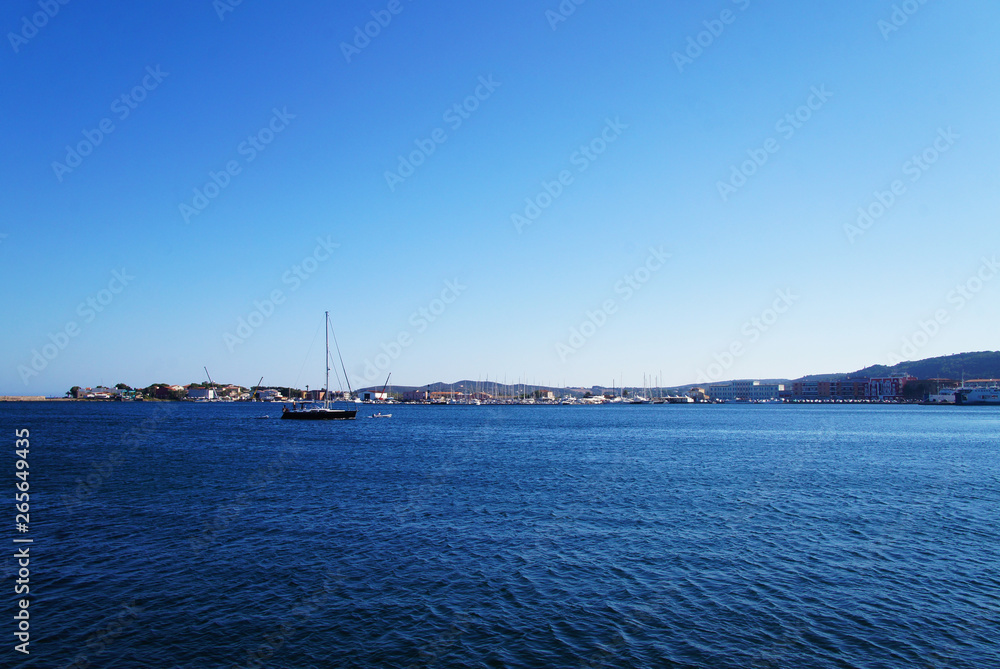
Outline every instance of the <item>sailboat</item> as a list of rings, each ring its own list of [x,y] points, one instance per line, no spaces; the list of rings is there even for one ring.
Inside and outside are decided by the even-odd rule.
[[[325,312],[326,344],[326,360],[325,367],[326,375],[325,379],[324,398],[322,402],[303,402],[297,405],[293,401],[291,410],[285,405],[281,415],[281,419],[318,420],[343,420],[356,418],[357,409],[352,407],[353,403],[345,401],[331,402],[329,398],[329,382],[330,360],[329,338],[330,330],[329,312]],[[346,380],[347,375],[339,349],[339,344],[337,349]],[[354,396],[348,381],[349,398]]]

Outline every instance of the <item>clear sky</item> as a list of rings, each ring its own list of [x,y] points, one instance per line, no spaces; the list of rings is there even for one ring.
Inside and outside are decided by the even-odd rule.
[[[641,384],[644,373],[670,385],[732,378],[791,377],[998,347],[1000,280],[991,262],[998,250],[1000,9],[996,2],[723,0],[702,3],[375,1],[332,3],[262,0],[149,1],[126,9],[112,3],[11,0],[0,9],[3,125],[0,335],[0,394],[62,394],[72,385],[202,382],[206,365],[216,381],[321,387],[323,311],[329,310],[352,382],[408,384],[475,378],[573,385]]]

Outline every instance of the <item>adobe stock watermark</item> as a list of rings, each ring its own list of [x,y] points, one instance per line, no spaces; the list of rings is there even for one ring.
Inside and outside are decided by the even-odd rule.
[[[557,30],[558,26],[566,21],[576,12],[578,7],[584,4],[587,0],[562,0],[555,10],[550,9],[545,11],[545,17],[553,31]]]
[[[229,663],[233,669],[260,669],[295,636],[302,633],[301,629],[311,618],[328,605],[331,598],[332,582],[343,583],[343,577],[328,566],[321,585],[297,600],[284,617],[281,622],[260,639],[261,643],[252,649],[245,649],[246,658],[241,664]]]
[[[48,334],[49,342],[31,350],[29,363],[17,365],[17,371],[26,387],[32,378],[36,377],[67,348],[71,340],[79,336],[82,331],[81,324],[74,320],[70,320],[57,332]],[[92,323],[125,289],[136,277],[131,275],[124,268],[112,271],[112,277],[106,286],[80,303],[75,311],[84,324]]]
[[[888,19],[889,20],[881,19],[877,22],[877,26],[885,41],[888,41],[891,34],[901,29],[929,0],[905,0],[898,4],[893,4],[892,8],[893,10]]]
[[[771,137],[764,141],[762,147],[747,150],[748,158],[738,166],[732,165],[728,181],[717,181],[717,189],[721,198],[724,203],[748,182],[769,160],[771,156],[778,153],[782,147],[777,138]],[[791,140],[800,129],[833,97],[833,93],[827,90],[825,84],[818,87],[813,86],[805,102],[794,111],[786,114],[775,123],[774,128],[785,141]]]
[[[380,345],[381,353],[376,354],[373,359],[366,358],[361,376],[367,384],[381,379],[381,373],[389,369],[392,363],[400,357],[405,349],[409,348],[414,342],[414,334],[422,334],[447,311],[450,306],[469,288],[457,279],[447,281],[437,297],[430,301],[427,306],[420,307],[410,315],[408,322],[414,331],[406,329],[400,331],[395,338]]]
[[[383,30],[389,27],[395,17],[402,13],[405,8],[402,0],[390,0],[384,9],[371,11],[372,20],[361,26],[355,26],[352,42],[340,42],[340,48],[347,63],[351,63],[353,58],[358,55],[371,44],[371,41],[379,36]]]
[[[561,362],[566,363],[568,358],[576,353],[606,325],[612,316],[652,279],[654,275],[664,267],[671,254],[666,253],[661,245],[659,249],[651,247],[648,249],[649,253],[643,264],[633,271],[625,275],[614,284],[614,293],[620,297],[607,299],[595,310],[588,310],[583,321],[576,326],[570,328],[569,336],[566,342],[560,341],[554,345]]]
[[[93,129],[82,129],[83,139],[73,145],[66,145],[66,154],[63,162],[53,161],[51,166],[58,181],[62,183],[64,176],[82,165],[83,159],[90,155],[116,128],[114,121],[107,117],[99,121]],[[139,83],[129,91],[115,98],[110,105],[110,110],[120,122],[125,121],[153,90],[157,88],[170,73],[161,71],[161,65],[154,67],[149,66],[145,68],[146,74]]]
[[[770,307],[766,308],[757,316],[752,318],[743,324],[740,331],[741,337],[734,339],[726,349],[713,355],[715,362],[711,364],[704,370],[698,368],[696,384],[700,385],[724,380],[723,375],[732,368],[736,361],[747,352],[747,346],[756,342],[780,320],[781,315],[787,313],[790,309],[800,298],[789,289],[776,291],[776,296]]]
[[[890,182],[888,189],[884,191],[877,190],[873,192],[873,198],[867,206],[858,207],[858,217],[855,224],[845,224],[843,228],[849,243],[854,244],[857,238],[862,236],[887,214],[890,210],[907,191],[907,184],[901,178]],[[939,160],[943,154],[951,150],[960,137],[950,126],[946,129],[938,128],[938,137],[920,153],[915,154],[902,165],[901,170],[911,184],[918,182]]]
[[[1000,273],[1000,266],[995,255],[990,258],[982,257],[980,266],[966,281],[958,284],[946,294],[946,300],[950,307],[937,309],[930,318],[918,321],[918,327],[910,335],[903,338],[900,349],[889,353],[888,358],[890,366],[909,360],[914,360],[920,350],[929,344],[949,321],[953,315],[960,312],[983,291],[986,285]]]
[[[684,68],[692,64],[722,36],[728,26],[733,24],[739,15],[730,9],[723,9],[718,18],[702,21],[705,29],[687,38],[687,44],[683,53],[677,51],[673,52],[672,57],[679,72],[683,74]],[[731,0],[733,4],[737,5],[741,12],[749,8],[752,0]]]
[[[559,172],[554,180],[541,182],[542,189],[533,197],[525,198],[525,207],[523,212],[511,214],[510,219],[516,231],[521,235],[523,228],[532,224],[564,193],[566,188],[574,183],[575,176],[572,170],[567,169]],[[620,116],[612,120],[608,118],[602,131],[588,143],[581,146],[568,157],[571,166],[576,167],[576,174],[582,174],[607,151],[608,147],[618,139],[629,126],[620,121]]]
[[[258,467],[240,486],[240,491],[233,499],[231,503],[219,503],[212,519],[206,521],[200,534],[189,539],[189,547],[195,551],[201,551],[221,541],[220,535],[239,517],[247,506],[253,505],[254,500],[253,495],[268,486],[284,473],[286,465],[297,464],[302,450],[300,446],[286,443],[282,444],[276,457],[272,458],[266,466]]]
[[[224,22],[227,13],[233,12],[238,6],[242,4],[243,0],[213,0],[212,6],[215,10],[220,21],[220,22]]]
[[[145,610],[143,606],[137,606],[134,600],[122,606],[122,610],[109,622],[97,631],[92,633],[86,638],[85,647],[88,651],[79,653],[73,658],[73,662],[63,669],[86,669],[92,665],[91,659],[102,654],[118,637],[137,622],[140,616]]]
[[[273,108],[270,120],[256,132],[250,135],[236,147],[236,152],[243,157],[242,164],[239,159],[228,160],[219,172],[209,170],[208,179],[203,186],[193,188],[193,198],[190,204],[183,202],[179,204],[179,211],[185,223],[189,223],[192,217],[197,216],[232,183],[232,178],[241,173],[245,165],[249,165],[275,140],[276,136],[285,130],[289,122],[297,116],[288,112],[287,107],[281,109]]]
[[[106,444],[102,454],[106,454],[101,462],[92,462],[86,478],[76,478],[76,486],[71,493],[65,493],[60,496],[60,503],[73,516],[78,507],[99,492],[105,482],[112,478],[118,467],[127,461],[128,454],[136,453],[141,448],[147,445],[152,435],[156,433],[168,416],[173,414],[174,404],[170,402],[157,402],[153,413],[137,424],[133,423],[129,431],[121,436],[118,442],[119,448],[108,453],[113,443]]]
[[[435,639],[426,646],[421,646],[417,653],[417,657],[401,669],[419,669],[442,664],[442,659],[454,650],[461,649],[461,640],[469,634],[469,628],[475,623],[475,619],[463,611],[459,611],[452,619],[448,628],[439,632]]]
[[[223,340],[230,353],[234,353],[237,347],[243,344],[272,317],[279,306],[285,303],[287,295],[283,289],[275,288],[262,300],[253,300],[253,309],[245,317],[240,315],[233,333],[227,332],[223,334]],[[311,253],[283,273],[281,279],[282,284],[288,286],[288,293],[295,292],[318,271],[321,265],[331,258],[334,250],[341,245],[333,242],[331,236],[324,238],[320,237],[316,239],[317,244]]]
[[[58,14],[62,6],[69,4],[70,0],[39,0],[38,5],[41,11],[37,11],[30,15],[24,15],[21,20],[21,28],[19,32],[9,32],[7,36],[16,55],[20,48],[36,36],[41,29],[48,25],[49,21]]]
[[[443,144],[449,139],[445,128],[438,127],[425,139],[413,140],[416,148],[406,156],[399,155],[397,171],[386,171],[384,175],[390,191],[395,192],[397,186],[415,174],[416,170]],[[489,99],[502,84],[494,80],[492,73],[487,77],[480,76],[475,91],[463,100],[448,107],[442,115],[442,119],[453,132],[458,130],[485,101]]]

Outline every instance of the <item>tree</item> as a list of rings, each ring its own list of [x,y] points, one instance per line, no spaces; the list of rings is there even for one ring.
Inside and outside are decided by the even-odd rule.
[[[129,386],[126,384],[122,383],[118,383],[115,387],[117,389],[128,391],[132,391],[133,389]]]
[[[67,397],[77,398],[80,390],[81,390],[81,386],[73,386],[66,394]]]

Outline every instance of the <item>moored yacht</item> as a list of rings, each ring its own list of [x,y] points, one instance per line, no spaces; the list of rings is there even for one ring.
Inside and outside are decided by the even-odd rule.
[[[929,405],[952,405],[956,404],[956,397],[961,388],[945,388],[932,395],[930,395],[926,401],[921,404]]]
[[[970,388],[961,388],[956,392],[955,403],[961,405],[1000,405],[1000,387],[995,385],[990,387]]]
[[[349,392],[347,396],[348,401],[331,402],[329,398],[329,373],[330,369],[329,340],[330,327],[329,312],[325,312],[326,341],[326,378],[323,402],[292,402],[292,408],[284,407],[281,415],[281,419],[316,420],[334,420],[355,419],[357,412],[357,403],[351,401],[353,393],[347,380]],[[345,380],[347,379],[346,367],[344,370]]]

